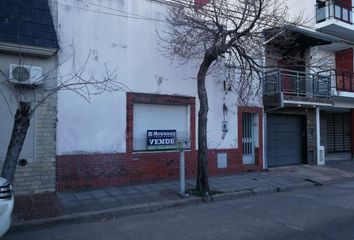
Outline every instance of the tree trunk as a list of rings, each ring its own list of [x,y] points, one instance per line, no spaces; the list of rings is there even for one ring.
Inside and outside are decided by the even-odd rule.
[[[198,96],[200,104],[200,107],[198,115],[198,172],[196,185],[196,189],[200,194],[204,195],[208,194],[209,190],[208,173],[208,160],[207,155],[208,151],[207,140],[207,124],[208,104],[208,100],[206,88],[205,83],[206,76],[209,68],[212,63],[216,58],[212,55],[205,55],[202,63],[200,66],[199,71],[197,76]]]
[[[19,158],[27,133],[30,124],[31,112],[31,107],[29,102],[20,102],[15,116],[13,130],[12,128],[12,133],[5,160],[2,170],[1,176],[6,179],[12,183]]]

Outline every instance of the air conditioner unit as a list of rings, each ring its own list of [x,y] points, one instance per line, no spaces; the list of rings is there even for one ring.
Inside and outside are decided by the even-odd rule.
[[[23,65],[11,64],[10,67],[10,82],[20,85],[39,85],[43,83],[42,74],[42,69],[41,67],[33,66],[27,66]]]

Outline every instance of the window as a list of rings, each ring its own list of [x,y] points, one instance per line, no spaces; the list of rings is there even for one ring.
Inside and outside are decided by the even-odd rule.
[[[189,135],[190,129],[189,122],[189,107],[186,105],[173,105],[151,104],[142,104],[138,103],[133,105],[133,151],[144,151],[173,150],[177,149],[177,143],[175,139],[189,142]],[[148,131],[161,134],[161,137],[155,138],[150,138],[148,143]],[[185,147],[190,148],[189,144]],[[174,139],[173,133],[176,134]]]

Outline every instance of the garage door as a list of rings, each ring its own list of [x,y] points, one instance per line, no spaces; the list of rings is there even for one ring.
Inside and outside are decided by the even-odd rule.
[[[303,142],[302,137],[304,118],[303,116],[291,115],[285,115],[267,114],[267,153],[268,165],[269,167],[286,165],[301,164],[303,159]]]
[[[149,104],[134,104],[133,129],[133,147],[134,151],[147,151],[147,130],[175,130],[177,135],[177,139],[189,139],[189,120],[188,106],[165,105]]]

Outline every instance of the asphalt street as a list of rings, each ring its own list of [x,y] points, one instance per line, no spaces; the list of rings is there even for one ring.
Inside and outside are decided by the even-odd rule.
[[[168,240],[173,239],[186,240],[201,239],[205,240],[212,239],[222,240],[227,239],[245,239],[255,240],[266,239],[273,240],[288,239],[315,240],[320,239],[331,240],[354,239],[354,181],[343,183],[309,188],[293,191],[246,197],[239,199],[201,204],[180,209],[168,210],[155,213],[129,216],[107,221],[101,219],[96,222],[60,225],[28,231],[12,232],[4,236],[3,240],[25,239],[30,240],[44,239],[59,240],[83,239],[87,240],[120,239]]]

